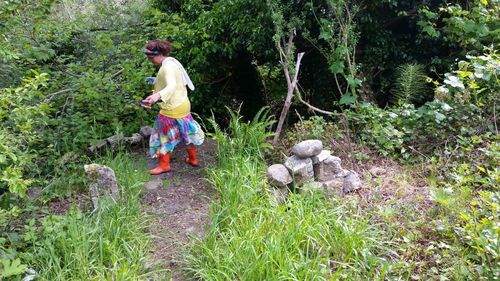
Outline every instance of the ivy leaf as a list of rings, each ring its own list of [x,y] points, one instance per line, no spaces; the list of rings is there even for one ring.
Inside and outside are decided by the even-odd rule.
[[[331,38],[331,33],[326,31],[322,31],[318,37],[318,39],[320,39],[327,40]]]
[[[346,77],[346,79],[349,85],[351,86],[358,87],[360,86],[362,81],[359,79],[354,78],[354,77],[350,75]]]
[[[464,85],[457,76],[449,75],[446,76],[448,77],[444,80],[444,84],[445,83],[452,86],[453,87],[463,89],[465,88]]]
[[[339,104],[342,105],[349,105],[353,104],[356,100],[356,96],[352,95],[349,93],[345,94],[344,94],[339,101]]]
[[[348,49],[343,46],[338,46],[340,47],[335,48],[334,53],[339,57],[343,57],[347,52],[348,54]]]
[[[428,25],[424,27],[423,30],[425,32],[430,36],[433,37],[438,37],[439,35],[437,31],[432,27],[432,26]]]
[[[446,118],[445,115],[441,114],[443,113],[436,112],[435,114],[435,118],[438,123],[442,121]]]
[[[343,62],[339,61],[336,61],[330,65],[329,69],[333,74],[337,74],[342,73],[344,69],[344,65]]]

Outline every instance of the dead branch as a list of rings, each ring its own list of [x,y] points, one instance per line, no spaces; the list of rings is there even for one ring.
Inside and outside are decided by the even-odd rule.
[[[110,80],[114,79],[115,78],[121,74],[122,74],[124,70],[123,68],[121,69],[117,72],[112,75],[111,74]]]
[[[314,111],[330,116],[335,115],[337,115],[337,113],[324,110],[318,108],[308,103],[302,99],[300,92],[297,87],[295,90],[297,97],[302,104],[306,105],[306,106]]]
[[[46,95],[46,99],[49,101],[51,101],[53,97],[57,96],[58,95],[73,91],[75,90],[73,88],[69,88],[67,89],[62,90],[52,93]]]
[[[297,86],[299,69],[300,69],[300,63],[304,54],[304,52],[299,53],[297,56],[297,60],[295,66],[294,76],[292,80],[288,67],[289,65],[288,58],[292,50],[292,46],[293,40],[296,34],[295,28],[293,29],[288,40],[288,46],[284,46],[284,40],[282,40],[282,43],[278,46],[280,54],[280,62],[282,65],[285,76],[287,83],[287,95],[280,116],[275,134],[273,141],[274,144],[277,144],[282,130],[283,125],[289,110],[294,92]],[[284,50],[286,47],[286,53]]]

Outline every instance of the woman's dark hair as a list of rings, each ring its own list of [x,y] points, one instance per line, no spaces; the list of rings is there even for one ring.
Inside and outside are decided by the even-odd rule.
[[[169,56],[173,48],[170,42],[165,40],[151,40],[143,47],[146,49],[152,51],[157,51],[161,53],[161,54],[165,56]]]

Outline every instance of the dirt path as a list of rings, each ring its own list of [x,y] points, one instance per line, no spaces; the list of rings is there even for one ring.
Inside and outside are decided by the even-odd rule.
[[[152,178],[145,186],[145,193],[142,200],[145,211],[154,219],[149,231],[153,237],[152,248],[150,255],[149,266],[155,269],[170,269],[173,281],[186,280],[181,271],[183,256],[188,244],[192,241],[194,237],[199,237],[203,234],[209,218],[209,205],[215,193],[206,179],[205,168],[214,165],[216,146],[214,142],[208,139],[198,150],[199,167],[192,167],[184,162],[186,152],[184,147],[178,147],[173,153],[171,160],[172,171]],[[156,161],[148,158],[148,164],[151,168],[156,165]]]

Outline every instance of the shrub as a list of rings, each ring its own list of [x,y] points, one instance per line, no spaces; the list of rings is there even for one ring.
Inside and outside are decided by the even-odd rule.
[[[40,154],[32,148],[43,141],[39,139],[40,135],[40,131],[47,122],[47,114],[51,109],[47,104],[43,102],[43,96],[42,90],[47,84],[48,79],[46,74],[33,71],[33,77],[25,78],[21,87],[9,88],[5,88],[0,91],[0,171],[1,175],[0,188],[0,202],[4,202],[0,207],[7,209],[9,198],[14,194],[24,197],[26,190],[32,181],[32,176],[37,173],[31,170],[31,163]]]

